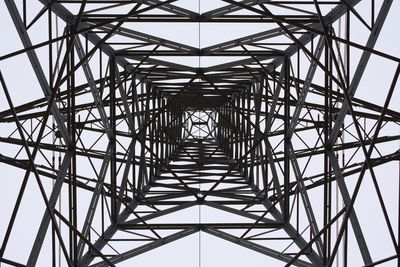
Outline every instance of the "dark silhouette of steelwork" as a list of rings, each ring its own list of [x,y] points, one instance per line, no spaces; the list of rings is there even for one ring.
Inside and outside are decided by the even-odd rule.
[[[5,5],[23,45],[22,49],[0,56],[2,62],[24,54],[28,57],[44,96],[16,106],[10,93],[17,88],[1,75],[1,85],[6,101],[1,102],[0,122],[15,124],[14,132],[0,140],[21,150],[16,157],[2,150],[0,162],[26,171],[10,217],[0,217],[8,222],[0,249],[0,262],[16,266],[35,266],[41,253],[48,255],[49,265],[82,266],[112,266],[153,249],[201,231],[279,260],[286,266],[331,266],[338,261],[345,266],[353,253],[361,255],[360,265],[373,266],[388,262],[397,262],[399,254],[399,224],[391,218],[379,185],[382,178],[375,174],[375,167],[399,160],[398,133],[385,131],[386,127],[400,125],[400,112],[390,107],[400,70],[400,59],[378,50],[375,46],[393,1],[369,1],[370,19],[356,9],[361,0],[320,1],[224,0],[225,6],[202,13],[174,5],[175,0],[97,1],[93,0],[37,1],[41,8],[36,15],[30,14],[28,1],[5,0]],[[130,29],[129,24],[139,22],[183,23],[264,23],[266,31],[207,47],[194,47]],[[13,229],[29,179],[35,179],[45,206],[42,219],[27,262],[6,256],[10,241],[16,234]],[[372,181],[371,193],[377,197],[384,223],[381,227],[388,235],[394,252],[386,258],[374,258],[355,206],[356,200],[366,172]],[[375,91],[386,95],[384,104],[377,104],[355,96],[371,56],[398,64],[390,85]],[[168,221],[168,215],[199,205],[235,215],[244,219],[191,223],[184,217],[180,222]],[[180,57],[204,58],[210,57],[233,58],[218,65],[196,67],[173,62]],[[46,21],[48,39],[38,43],[31,42],[30,31],[39,21]],[[368,38],[363,41],[352,39],[352,24],[356,23],[368,31]],[[51,236],[51,251],[43,251],[45,236]],[[391,152],[381,154],[380,145],[394,144]],[[37,50],[48,49],[48,58],[39,58]],[[50,179],[54,182],[50,192],[43,182]],[[346,180],[349,176],[354,176],[351,190]],[[353,58],[353,49],[362,53]],[[130,246],[118,249],[121,242]],[[337,31],[339,20],[342,33]]]

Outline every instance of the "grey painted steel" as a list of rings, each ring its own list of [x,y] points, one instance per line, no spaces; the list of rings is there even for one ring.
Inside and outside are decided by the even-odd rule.
[[[110,261],[115,264],[136,256],[158,247],[162,246],[169,243],[180,239],[195,233],[201,230],[197,227],[191,227],[186,229],[170,235],[161,239],[159,239],[150,243],[130,250],[113,257],[109,258]],[[102,262],[91,265],[91,267],[97,267],[108,266],[106,263]]]
[[[33,245],[28,259],[27,266],[35,266],[41,250],[45,237],[47,233],[51,218],[47,210],[46,209],[43,216]],[[65,155],[60,169],[58,174],[53,188],[49,200],[49,204],[52,209],[54,209],[60,194],[70,162],[73,152],[69,150]]]
[[[297,102],[295,110],[292,115],[292,119],[291,119],[289,128],[286,134],[286,136],[289,140],[293,136],[300,114],[304,106],[306,99],[308,93],[311,85],[311,83],[317,69],[317,65],[316,61],[312,61],[308,70],[307,75],[298,99]],[[322,35],[319,40],[315,50],[314,55],[317,60],[321,57],[325,44],[325,39]]]
[[[372,263],[371,256],[356,215],[354,209],[350,215],[350,219],[362,257],[366,265]],[[386,0],[382,5],[382,6],[375,23],[367,42],[366,47],[373,48],[376,43],[384,22],[392,4],[392,0]],[[370,57],[371,53],[365,50],[362,55],[348,90],[349,96],[354,96],[366,67]],[[329,158],[331,163],[345,204],[347,205],[350,200],[350,196],[342,175],[342,171],[340,169],[337,158],[331,149],[329,152]],[[346,101],[344,102],[339,113],[329,139],[329,144],[335,143],[341,126],[349,108]]]
[[[111,158],[111,152],[113,147],[113,143],[109,141],[104,157],[97,179],[96,183],[90,202],[84,223],[81,232],[83,236],[88,237],[94,217],[100,196],[101,192],[104,190],[103,185]],[[78,251],[79,255],[81,254],[84,246],[83,239],[78,244]]]
[[[293,147],[292,143],[288,141],[288,155],[293,167],[293,171],[295,175],[297,182],[297,187],[300,193],[302,200],[306,213],[313,236],[318,236],[319,230],[315,215],[312,206],[312,204],[309,198],[305,185],[301,172]],[[324,254],[322,253],[323,249],[322,240],[318,238],[315,243],[316,243],[320,255]]]
[[[32,43],[27,32],[23,22],[21,18],[17,8],[13,0],[6,0],[5,2],[20,38],[22,43],[25,48],[31,47]],[[27,54],[31,64],[39,83],[42,90],[46,98],[50,98],[52,90],[47,80],[40,63],[35,51],[30,49]],[[55,120],[64,141],[68,146],[73,146],[67,129],[65,125],[64,120],[55,102],[51,108],[51,112]]]
[[[284,228],[285,232],[291,237],[293,238],[293,240],[298,247],[301,248],[305,247],[307,243],[305,240],[290,223],[285,223]],[[313,250],[311,249],[309,254],[306,255],[308,259],[312,262],[313,265],[318,266],[323,266],[322,262],[322,258]],[[281,213],[275,209],[271,213],[272,216],[278,221],[284,221],[283,217]],[[273,205],[270,200],[269,201],[266,197],[262,203],[268,209]],[[254,185],[251,185],[251,186],[256,195],[260,194],[260,190]]]
[[[31,253],[28,260],[28,266],[34,266],[41,249],[50,221],[50,216],[46,210],[41,222]],[[32,46],[30,39],[16,6],[13,0],[7,0],[5,2],[20,38],[25,48]],[[56,183],[50,196],[49,203],[50,207],[54,208],[61,190],[69,163],[69,161],[74,151],[70,151],[64,155],[63,163],[61,168],[57,177]],[[27,54],[43,92],[46,98],[49,98],[51,93],[51,89],[45,76],[35,51],[31,50]],[[69,134],[65,126],[64,121],[56,104],[54,102],[51,108],[51,112],[55,120],[64,141],[68,146],[73,147]]]
[[[373,167],[398,159],[400,152],[372,154],[375,145],[399,141],[399,135],[378,136],[379,130],[387,125],[397,125],[400,118],[395,110],[387,110],[398,76],[398,67],[384,106],[353,98],[363,76],[371,54],[398,63],[400,59],[373,49],[393,1],[383,0],[379,15],[375,16],[375,5],[371,6],[371,27],[353,9],[361,0],[351,0],[339,2],[303,1],[302,7],[290,6],[289,2],[271,2],[267,0],[224,0],[228,5],[203,13],[168,4],[176,0],[87,1],[63,1],[39,0],[44,6],[27,28],[27,9],[24,1],[22,19],[14,1],[5,1],[24,48],[0,57],[0,61],[27,54],[45,97],[14,107],[8,96],[10,109],[0,112],[0,123],[16,122],[21,140],[12,135],[0,138],[1,142],[29,151],[29,146],[40,152],[47,163],[40,165],[30,156],[29,164],[23,157],[0,155],[0,162],[26,170],[25,181],[33,167],[46,207],[27,265],[34,267],[43,251],[45,235],[52,232],[51,257],[54,266],[59,243],[69,265],[88,266],[101,257],[103,262],[95,262],[92,266],[113,265],[201,230],[287,263],[302,266],[329,266],[342,256],[345,264],[353,251],[359,249],[365,265],[373,265],[371,253],[361,226],[363,222],[353,208],[365,171],[370,170],[385,222],[393,247],[398,252],[397,241]],[[215,23],[262,23],[273,26],[264,31],[203,48],[183,44],[121,26],[136,22]],[[242,218],[247,222],[197,223],[152,223],[153,219],[168,219],[167,215],[189,208],[204,205]],[[58,73],[57,81],[68,86],[66,90],[48,85],[41,64],[46,61],[36,57],[35,49],[48,47],[49,69],[57,66],[64,55],[62,71]],[[49,39],[33,46],[26,30],[47,14]],[[365,46],[350,40],[350,18],[354,14],[371,32]],[[35,131],[32,126],[30,135],[26,122],[47,118],[50,113],[58,126],[47,127],[43,140],[33,141]],[[25,188],[22,184],[0,253],[0,262],[14,263],[3,257]],[[349,112],[355,126],[359,140],[337,140]],[[350,83],[342,81],[354,49],[362,50],[361,59]],[[68,183],[69,220],[56,207],[63,183]],[[76,206],[78,189],[91,193],[90,207],[78,216]],[[88,177],[76,169],[77,157],[88,158],[97,177]],[[336,27],[338,19],[345,16],[346,39],[327,33],[326,27]],[[333,217],[333,185],[337,184],[345,207]],[[316,216],[318,203],[311,201],[311,190],[315,188],[323,191],[323,216]],[[222,64],[200,67],[200,57],[222,57],[234,58]],[[345,152],[359,147],[360,143],[366,160],[360,163],[344,157]],[[198,67],[163,60],[168,57],[199,57]],[[55,214],[69,228],[69,252],[56,224]],[[53,14],[65,22],[67,30],[60,36],[54,36]],[[54,186],[48,201],[40,180],[42,176],[54,179]],[[359,174],[355,192],[351,195],[344,179],[354,174]],[[287,242],[287,247],[280,252],[262,242],[272,239]],[[323,166],[310,171],[308,163],[323,154]],[[118,241],[130,241],[133,247],[120,251],[111,246]],[[101,136],[88,149],[84,142],[87,133]],[[94,66],[94,56],[99,56],[100,76],[96,79],[90,65]],[[316,75],[318,65],[325,73],[325,85],[321,85]],[[81,4],[79,15],[75,16],[69,6],[72,2]],[[343,216],[339,233],[335,240],[333,225]],[[105,133],[109,140],[108,147],[97,148]],[[304,73],[302,55],[312,59]],[[354,240],[341,237],[351,229],[355,234]],[[85,121],[76,122],[74,118],[81,114],[87,114]],[[56,44],[59,49],[54,67],[53,49]],[[316,143],[304,137],[309,132],[314,134]],[[340,44],[345,44],[346,55],[342,60]],[[98,216],[102,220],[100,234],[96,230]],[[343,152],[342,168],[335,153]],[[332,6],[322,14],[318,5]],[[103,255],[106,246],[110,247],[115,253]],[[134,241],[150,242],[144,245],[133,246]],[[164,237],[164,230],[175,231],[172,235]],[[60,155],[58,169],[55,163],[56,152]],[[74,24],[78,35],[67,29]],[[341,244],[346,253],[336,254]],[[274,43],[279,37],[286,38],[281,44]],[[126,239],[119,236],[128,233],[135,234]],[[288,15],[287,10],[299,12],[299,15]],[[268,235],[279,229],[279,237]],[[107,216],[109,202],[111,206],[110,221]],[[319,61],[324,51],[326,64]],[[332,81],[340,87],[332,91]],[[318,119],[321,113],[326,115],[323,122]],[[364,128],[356,122],[364,118]],[[342,107],[330,104],[343,101]],[[47,126],[42,123],[39,136]],[[332,49],[330,42],[336,42],[336,49]],[[49,71],[49,81],[56,74]],[[23,129],[30,138],[24,140]],[[372,141],[369,135],[376,128]],[[46,158],[52,153],[52,163]],[[92,229],[98,239],[92,239]],[[49,231],[50,220],[55,224]],[[228,233],[222,229],[236,229]],[[48,141],[52,132],[53,143]],[[50,94],[57,89],[57,96]],[[303,159],[306,165],[301,169]]]
[[[266,255],[268,256],[284,262],[288,262],[293,258],[290,256],[288,256],[272,249],[265,247],[253,242],[243,239],[241,239],[235,236],[220,230],[216,229],[212,227],[206,227],[201,230],[214,236],[218,237],[236,244],[247,248]],[[314,265],[308,262],[301,260],[296,260],[292,265],[303,267],[318,266],[320,265]]]
[[[101,121],[103,125],[105,131],[109,139],[113,138],[114,137],[112,131],[109,121],[108,121],[106,112],[103,105],[102,100],[99,94],[99,91],[96,84],[95,84],[93,75],[88,61],[86,61],[81,65],[89,85],[89,88],[93,97],[94,102],[99,113]],[[77,52],[78,58],[81,60],[83,60],[85,53],[81,42],[79,37],[78,37],[74,39],[75,48]]]
[[[241,211],[243,210],[236,209],[226,206],[216,203],[212,201],[204,201],[204,203],[203,204],[213,208],[221,210],[244,217],[256,220],[260,219],[258,218],[260,217],[256,215],[249,212]],[[271,219],[265,218],[263,218],[259,221],[266,223],[277,223],[277,222]]]
[[[385,0],[383,3],[367,42],[366,47],[370,48],[374,47],[376,43],[382,28],[385,20],[388,14],[393,1],[391,0]],[[347,90],[349,96],[353,97],[358,87],[367,65],[371,55],[370,51],[364,51],[360,59],[353,77],[349,87]],[[349,108],[347,102],[344,102],[338,115],[330,136],[329,141],[330,144],[334,144],[337,138],[341,126],[347,113]]]

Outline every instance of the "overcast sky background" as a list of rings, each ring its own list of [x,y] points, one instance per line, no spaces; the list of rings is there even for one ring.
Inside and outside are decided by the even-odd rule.
[[[204,233],[197,233],[138,256],[117,266],[157,266],[192,267],[199,266],[199,246],[201,242],[201,267],[225,266],[237,267],[247,265],[283,266],[283,263],[253,251]],[[12,234],[6,254],[8,258],[23,263],[28,257],[44,208],[37,186],[32,175],[28,185],[16,223],[16,230]],[[369,174],[366,174],[365,183],[362,187],[355,206],[374,260],[378,260],[393,255],[393,250],[386,229],[382,228],[383,222]],[[0,67],[14,101],[15,106],[43,96],[26,55],[20,55],[0,62]],[[372,56],[358,90],[355,96],[382,106],[397,64]],[[0,163],[0,240],[2,240],[24,174],[22,170]],[[197,23],[182,23],[176,26],[156,23],[130,23],[129,27],[133,29],[196,47],[199,45],[199,27]],[[205,24],[200,25],[200,47],[204,47],[262,31],[268,26],[261,24]],[[375,169],[394,229],[398,226],[399,162],[392,162]],[[395,0],[393,4],[375,48],[400,58],[400,40],[399,27],[400,1]],[[1,35],[0,56],[22,48],[22,45],[3,1],[0,1],[0,31]],[[30,30],[32,42],[37,43],[47,39],[46,20],[41,20]],[[178,213],[166,218],[178,221],[182,218],[196,222],[198,218],[198,206]],[[368,33],[357,21],[352,28],[352,40],[364,44]],[[223,216],[230,216],[201,206],[202,220],[206,221],[217,220]],[[51,254],[48,237],[42,254],[39,260],[38,266],[48,266]],[[201,0],[201,13],[226,4],[221,1],[212,0]],[[398,83],[389,108],[399,111],[400,105],[400,93]],[[173,4],[193,10],[198,10],[198,1],[180,0]],[[6,155],[15,155],[16,147],[0,143],[0,153]],[[26,2],[31,10],[30,17],[43,7],[40,2],[31,0]],[[359,266],[359,253],[357,249],[349,254],[350,266]],[[359,13],[367,17],[369,0],[364,0],[356,8]],[[15,125],[0,125],[0,137],[8,136]],[[392,153],[399,148],[398,142],[382,147],[384,153]],[[47,66],[47,49],[39,49],[37,52],[44,66]],[[177,59],[184,64],[198,65],[198,58]],[[0,90],[0,111],[8,108],[4,94]],[[207,66],[219,63],[218,59],[202,59],[201,66]],[[387,134],[399,134],[400,130],[397,125],[384,129]],[[51,190],[51,181],[44,180],[47,190]],[[350,188],[354,186],[355,178],[347,180]],[[393,261],[380,266],[395,266]],[[377,0],[376,5],[378,10],[382,1]],[[357,63],[352,61],[351,68],[355,67]],[[358,51],[352,50],[356,59]],[[312,197],[317,202],[322,200],[317,197]],[[350,243],[354,246],[351,236]]]

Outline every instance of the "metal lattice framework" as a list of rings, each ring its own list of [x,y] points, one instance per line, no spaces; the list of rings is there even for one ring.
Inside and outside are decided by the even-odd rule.
[[[183,8],[177,0],[50,0],[28,1],[4,0],[5,13],[10,16],[24,48],[0,56],[0,62],[9,62],[18,57],[28,57],[31,66],[20,66],[19,74],[33,70],[44,96],[24,103],[15,104],[14,97],[18,89],[6,74],[0,75],[2,94],[0,118],[2,148],[0,158],[2,168],[18,168],[24,170],[19,191],[13,195],[13,209],[0,219],[5,222],[0,251],[0,262],[14,266],[114,266],[133,257],[200,231],[266,255],[282,265],[307,266],[375,266],[383,263],[396,264],[400,252],[397,208],[387,208],[386,191],[382,189],[382,169],[391,169],[391,187],[398,187],[397,164],[400,154],[398,145],[400,116],[398,101],[393,99],[400,70],[400,58],[375,48],[393,0],[374,1],[348,0],[333,1],[221,0],[218,7],[205,12]],[[247,24],[266,26],[264,31],[206,47],[196,47],[133,30],[131,25],[146,25],[163,22],[166,30],[173,31],[174,25]],[[35,237],[26,258],[10,257],[12,238],[19,238],[16,222],[23,211],[23,198],[32,185],[38,188],[36,195],[42,206],[27,206],[43,216],[33,233]],[[388,62],[395,67],[375,77],[388,82],[369,92],[380,96],[381,102],[355,95],[367,89],[360,85],[372,58]],[[380,218],[374,227],[387,237],[384,242],[387,254],[376,256],[365,226],[375,217]],[[193,222],[184,216],[172,217],[177,213],[198,207],[221,211],[220,219]],[[376,209],[367,216],[358,214],[359,210],[371,208],[357,198],[365,183]],[[199,64],[208,58],[220,59],[219,64]],[[365,33],[363,38],[351,37],[358,27]],[[42,41],[30,40],[40,30]],[[397,188],[390,199],[399,200]],[[183,64],[183,58],[196,63]],[[8,177],[2,189],[7,190]],[[38,263],[41,254],[47,258]]]

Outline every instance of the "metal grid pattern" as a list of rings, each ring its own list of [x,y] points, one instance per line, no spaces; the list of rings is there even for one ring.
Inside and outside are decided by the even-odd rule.
[[[354,254],[360,254],[358,266],[376,266],[382,263],[397,261],[399,254],[397,215],[387,208],[376,169],[399,160],[398,134],[400,114],[392,100],[400,70],[400,59],[375,48],[393,0],[371,1],[350,0],[330,1],[223,0],[220,7],[204,12],[187,9],[178,5],[176,0],[83,1],[73,0],[38,0],[33,16],[28,1],[5,0],[5,5],[23,45],[22,49],[0,56],[0,61],[7,61],[22,55],[27,56],[44,96],[16,106],[11,96],[16,87],[0,74],[0,79],[5,101],[1,103],[0,123],[7,126],[1,132],[0,141],[14,148],[0,153],[1,166],[10,165],[25,172],[12,212],[8,215],[0,250],[0,262],[15,266],[36,266],[41,254],[46,253],[48,266],[114,266],[133,257],[200,231],[224,239],[278,260],[285,266],[346,266]],[[264,24],[265,31],[206,47],[195,47],[134,30],[129,26],[136,23],[165,23],[171,27],[176,24]],[[26,262],[7,256],[10,240],[16,236],[14,229],[29,178],[37,183],[43,208],[37,208],[43,215]],[[387,234],[390,250],[386,258],[375,258],[365,237],[364,217],[358,216],[355,207],[358,194],[367,174],[372,183],[369,190],[374,196],[383,219],[380,229]],[[378,93],[386,95],[381,104],[356,96],[371,56],[397,65],[393,74],[382,77],[390,83]],[[216,222],[180,220],[168,221],[170,215],[199,205],[234,215]],[[47,40],[34,43],[30,33],[38,23],[47,25]],[[353,23],[368,33],[365,41],[351,39]],[[197,59],[220,58],[221,64],[197,65]],[[51,251],[43,248],[46,237],[51,236]],[[192,58],[193,62],[186,64],[179,63],[178,58]],[[364,11],[357,9],[363,3]],[[352,177],[352,186],[347,182]]]

